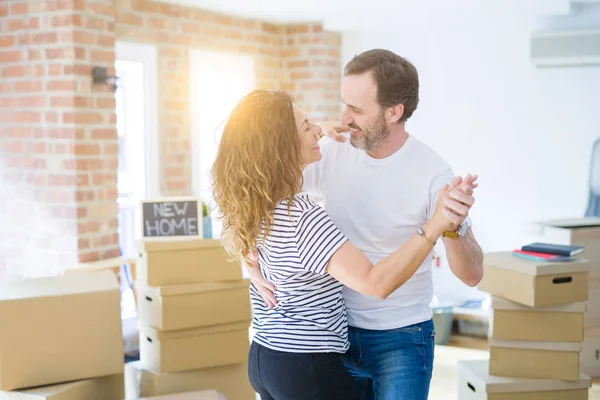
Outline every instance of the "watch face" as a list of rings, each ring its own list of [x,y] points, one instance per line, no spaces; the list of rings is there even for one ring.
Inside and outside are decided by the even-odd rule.
[[[466,235],[468,228],[468,224],[465,222],[459,226],[459,236],[462,237]]]

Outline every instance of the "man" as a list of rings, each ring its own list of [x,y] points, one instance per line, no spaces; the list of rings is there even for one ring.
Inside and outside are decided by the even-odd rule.
[[[455,229],[442,237],[451,271],[468,286],[476,286],[482,278],[482,252],[472,233],[468,212],[473,203],[474,178],[468,177],[462,184],[447,163],[431,149],[405,130],[405,123],[417,108],[419,83],[416,69],[410,62],[389,51],[376,49],[356,55],[345,67],[341,97],[345,105],[341,117],[342,126],[322,125],[326,134],[340,142],[346,141],[339,131],[350,130],[349,143],[337,143],[329,138],[322,141],[323,160],[308,167],[304,174],[304,190],[320,195],[327,212],[345,235],[375,263],[391,253],[417,232],[433,211],[437,194],[444,185],[453,183],[462,189],[451,192],[453,199],[446,204],[445,214],[455,223]],[[348,313],[350,348],[345,361],[366,399],[389,400],[427,400],[432,371],[434,344],[434,330],[430,305],[433,296],[432,261],[430,256],[410,280],[385,300],[374,299],[344,287],[344,297]],[[270,290],[277,290],[254,271],[251,278],[269,305],[274,306],[277,301]],[[420,232],[433,242],[438,238],[428,238],[427,232]]]

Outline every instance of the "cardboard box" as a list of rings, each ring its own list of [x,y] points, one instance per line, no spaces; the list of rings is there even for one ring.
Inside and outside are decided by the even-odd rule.
[[[472,361],[459,361],[457,365],[458,375],[458,400],[587,400],[589,391],[592,384],[591,378],[583,374],[579,375],[578,380],[571,382],[558,380],[511,378],[492,376],[488,373],[489,367],[489,360],[474,360]]]
[[[207,391],[198,391],[167,395],[161,396],[157,396],[140,398],[137,400],[226,400],[224,396],[218,392],[213,390]]]
[[[156,287],[138,286],[139,299],[138,308],[140,323],[164,331],[179,330],[251,320],[251,309],[249,291],[250,280],[240,280],[238,281],[188,284],[184,285]]]
[[[538,262],[523,259],[513,256],[511,251],[484,254],[484,276],[479,284],[478,289],[496,296],[521,304],[533,307],[559,305],[577,302],[585,302],[588,298],[588,278],[589,262],[584,259],[567,262]]]
[[[585,340],[582,344],[582,349],[580,355],[580,371],[584,372],[585,374],[595,378],[600,377],[600,338],[590,338]]]
[[[239,280],[243,279],[241,266],[237,262],[229,261],[228,255],[222,246],[220,240],[195,238],[146,238],[137,242],[139,257],[136,274],[138,281],[148,286],[161,286],[194,283],[227,281],[232,280]]]
[[[10,392],[0,391],[0,400],[122,400],[124,395],[124,373],[119,374],[71,382]]]
[[[0,282],[0,390],[12,390],[53,384],[102,376],[123,373],[123,342],[121,333],[120,292],[116,276],[110,271],[103,271],[5,282]]]
[[[256,394],[250,385],[248,377],[248,362],[238,364],[176,373],[156,373],[143,369],[140,362],[136,361],[125,364],[125,374],[126,400],[131,400],[144,397],[181,393],[200,390],[216,390],[220,392],[229,400],[256,400]]]
[[[579,364],[579,358],[582,347],[581,343],[563,342],[506,341],[501,341],[490,339],[489,344],[490,348],[489,375],[520,378],[530,378],[553,379],[572,381],[578,380],[580,375]]]
[[[584,326],[584,315],[586,307],[586,302],[566,304],[568,305],[539,307],[533,308],[496,297],[492,297],[492,311],[490,319],[490,338],[500,340],[540,341],[559,342],[583,342]]]
[[[150,327],[140,327],[140,359],[143,368],[157,372],[177,372],[233,364],[238,364],[247,360],[250,343],[249,338],[249,329],[250,321],[177,331],[162,332]]]

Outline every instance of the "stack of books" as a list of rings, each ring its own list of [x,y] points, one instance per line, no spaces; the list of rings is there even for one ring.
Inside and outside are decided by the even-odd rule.
[[[584,246],[565,245],[550,243],[536,242],[521,247],[521,249],[515,249],[512,254],[517,257],[534,261],[559,262],[573,261],[577,255],[581,254],[584,250]]]

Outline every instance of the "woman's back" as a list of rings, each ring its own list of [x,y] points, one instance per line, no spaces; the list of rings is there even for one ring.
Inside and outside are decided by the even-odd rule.
[[[293,352],[345,352],[348,348],[346,315],[342,294],[342,285],[325,271],[331,256],[347,239],[336,227],[323,209],[304,194],[298,194],[289,209],[286,201],[279,202],[274,211],[274,220],[269,234],[264,242],[259,237],[259,265],[265,278],[277,288],[277,306],[272,309],[267,306],[259,293],[252,284],[250,294],[254,312],[253,327],[255,331],[254,341],[275,350]]]

